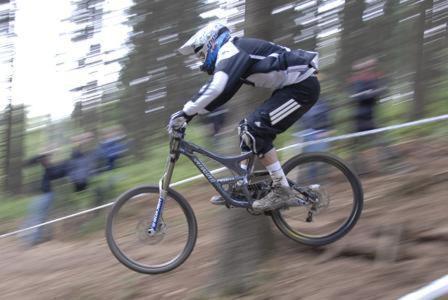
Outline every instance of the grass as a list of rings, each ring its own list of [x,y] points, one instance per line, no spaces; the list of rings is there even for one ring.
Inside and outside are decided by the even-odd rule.
[[[106,218],[105,218],[104,214],[100,214],[80,225],[78,236],[80,238],[87,236],[92,233],[97,231],[104,230],[106,222]]]
[[[0,217],[1,223],[23,216],[26,214],[27,208],[31,202],[32,201],[32,197],[13,198],[7,198],[1,197],[5,199],[0,204]]]

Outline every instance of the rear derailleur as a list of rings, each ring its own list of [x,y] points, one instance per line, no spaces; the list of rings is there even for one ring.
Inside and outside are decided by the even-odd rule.
[[[308,208],[308,214],[306,220],[309,223],[313,221],[314,216],[318,214],[322,208],[328,207],[329,203],[329,199],[328,196],[319,184],[314,184],[307,187],[294,187],[294,189],[301,193],[304,197],[302,201],[304,202],[304,206]]]

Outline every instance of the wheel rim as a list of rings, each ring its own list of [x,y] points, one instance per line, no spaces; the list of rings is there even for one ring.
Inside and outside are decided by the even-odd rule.
[[[120,261],[132,268],[137,269],[137,271],[149,271],[155,269],[174,267],[173,262],[181,260],[186,256],[186,249],[191,242],[188,237],[191,233],[191,229],[185,213],[180,204],[168,195],[165,201],[163,216],[158,231],[153,235],[148,234],[147,230],[151,222],[158,199],[158,193],[141,191],[133,195],[129,195],[128,200],[117,204],[116,211],[112,218],[110,232],[112,243],[111,247],[114,253]]]

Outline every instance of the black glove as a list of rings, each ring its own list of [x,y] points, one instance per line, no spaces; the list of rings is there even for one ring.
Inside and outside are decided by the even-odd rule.
[[[186,125],[194,116],[195,115],[190,116],[186,114],[183,110],[181,110],[171,115],[170,118],[168,126],[168,131],[170,132],[173,130],[178,130],[186,126]]]

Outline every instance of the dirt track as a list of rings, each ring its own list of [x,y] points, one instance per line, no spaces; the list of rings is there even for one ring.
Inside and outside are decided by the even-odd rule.
[[[395,299],[423,285],[448,273],[448,158],[446,148],[434,147],[435,152],[424,160],[414,157],[418,170],[404,174],[363,178],[365,193],[365,207],[362,217],[350,234],[341,240],[321,250],[314,250],[297,244],[285,238],[276,230],[276,255],[270,259],[262,273],[265,279],[260,279],[263,285],[253,289],[250,294],[230,298],[249,299]],[[215,250],[219,237],[219,224],[215,218],[225,209],[205,204],[212,190],[200,184],[201,188],[186,192],[186,197],[191,200],[199,222],[199,238],[193,253],[183,266],[170,273],[156,276],[145,276],[130,271],[118,263],[108,249],[102,232],[80,239],[63,238],[58,230],[55,239],[31,249],[25,249],[16,238],[0,240],[0,299],[208,299],[206,289],[219,257]]]

